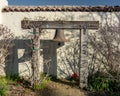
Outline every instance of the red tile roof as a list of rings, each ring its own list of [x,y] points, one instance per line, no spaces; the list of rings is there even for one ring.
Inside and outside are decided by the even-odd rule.
[[[69,11],[71,11],[69,12],[73,11],[77,12],[75,11],[80,12],[120,12],[120,6],[8,6],[4,8],[3,7],[2,12],[32,12],[36,11],[34,12],[41,11],[66,11],[64,12]]]

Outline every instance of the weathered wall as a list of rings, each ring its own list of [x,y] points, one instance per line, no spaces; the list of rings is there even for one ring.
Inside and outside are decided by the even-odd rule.
[[[0,0],[0,24],[2,24],[2,14],[1,10],[2,12],[2,8],[5,8],[3,7],[8,6],[8,1],[6,0]]]
[[[31,34],[28,32],[32,32],[32,30],[23,30],[21,27],[21,20],[28,18],[32,20],[40,20],[41,17],[45,19],[43,20],[48,20],[52,21],[56,20],[75,21],[99,21],[101,25],[102,24],[105,24],[106,20],[109,21],[111,22],[109,23],[113,23],[115,22],[116,24],[119,23],[120,17],[120,13],[116,12],[75,12],[4,12],[6,13],[2,13],[2,19],[3,17],[2,24],[8,26],[9,29],[11,29],[11,32],[14,33],[15,37],[19,38],[15,40],[16,44],[14,50],[14,58],[13,63],[12,63],[8,65],[13,67],[12,68],[11,70],[17,71],[13,73],[15,73],[19,71],[22,74],[29,74],[28,68],[30,68],[31,67],[29,63],[30,63],[28,59],[25,60],[21,60],[21,56],[24,59],[23,56],[24,52],[29,48],[25,42],[31,42],[28,40],[29,41],[24,41],[27,39],[23,38],[24,35],[26,37]],[[74,70],[74,65],[76,67],[79,61],[75,61],[77,56],[75,54],[79,55],[78,53],[74,53],[74,46],[76,46],[75,43],[79,38],[79,30],[65,30],[65,36],[67,40],[68,38],[68,42],[66,42],[61,46],[57,46],[57,44],[56,43],[51,41],[52,40],[54,36],[55,31],[54,29],[52,30],[47,30],[47,32],[46,33],[41,35],[41,39],[42,39],[41,43],[46,46],[41,49],[43,54],[41,58],[40,56],[41,63],[40,64],[40,69],[41,71],[46,70],[45,65],[43,66],[44,59],[46,63],[46,59],[52,58],[51,64],[50,73],[55,75],[58,74],[59,76],[66,77],[72,74]],[[96,31],[90,30],[87,31],[90,32],[94,32]],[[57,67],[57,71],[56,73],[56,69]],[[70,54],[73,53],[74,55]],[[27,73],[26,73],[26,69],[27,71]],[[27,67],[26,65],[27,63]],[[25,72],[23,72],[24,70]]]
[[[116,16],[120,16],[118,14],[120,13],[116,12],[104,12],[106,13],[102,12],[6,12],[2,14],[3,20],[3,24],[7,25],[15,34],[17,36],[19,36],[25,33],[25,31],[23,30],[21,30],[21,20],[23,20],[25,18],[30,18],[31,20],[35,20],[40,18],[38,17],[44,17],[45,19],[52,20],[64,20],[68,21],[66,20],[75,21],[100,21],[100,23],[105,23],[106,21],[106,17],[107,19],[107,20],[112,22],[115,21],[113,22],[118,22],[118,17]]]

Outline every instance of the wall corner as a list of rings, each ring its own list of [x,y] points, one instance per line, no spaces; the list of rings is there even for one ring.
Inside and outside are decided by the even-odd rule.
[[[2,16],[2,9],[7,6],[8,6],[8,1],[6,0],[0,0],[0,24],[2,24],[2,19],[3,21]]]

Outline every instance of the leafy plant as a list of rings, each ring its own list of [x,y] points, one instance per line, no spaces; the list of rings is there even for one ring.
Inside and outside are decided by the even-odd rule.
[[[39,90],[46,88],[47,83],[49,82],[50,78],[46,73],[41,73],[40,76],[40,83],[33,85],[33,89],[38,91]]]
[[[9,80],[16,81],[16,82],[20,80],[20,76],[17,74],[8,76],[5,77]]]
[[[46,86],[48,82],[48,80],[44,80],[39,84],[34,85],[33,89],[38,91],[39,90],[46,88]]]
[[[8,88],[6,79],[4,77],[0,77],[0,96],[6,96],[8,92]]]
[[[96,32],[98,33],[93,33],[89,34],[88,39],[89,48],[88,52],[89,62],[89,75],[90,73],[89,80],[89,89],[93,91],[101,91],[108,92],[113,95],[107,95],[110,96],[120,96],[120,70],[119,71],[120,65],[120,41],[120,34],[119,29],[118,29],[120,25],[116,25],[116,23],[108,23],[106,19],[106,25],[104,26],[100,26],[98,31]],[[116,93],[119,94],[119,95],[114,94]],[[99,72],[96,72],[97,71]]]
[[[117,81],[112,79],[109,77],[108,76],[108,75],[102,72],[96,72],[96,73],[90,76],[89,79],[89,90],[91,91],[95,91],[102,92],[100,91],[107,92],[108,92],[112,94],[115,92],[120,92],[120,86],[118,86],[120,83],[120,82]]]
[[[47,75],[47,74],[43,72],[43,73],[40,74],[40,78],[43,79],[48,76]]]

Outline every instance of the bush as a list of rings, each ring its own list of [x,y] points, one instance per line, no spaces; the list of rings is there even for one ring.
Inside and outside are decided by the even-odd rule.
[[[37,84],[33,86],[33,89],[38,91],[39,90],[46,88],[46,87],[48,80],[44,80],[39,84]]]
[[[89,48],[88,52],[89,62],[89,74],[93,74],[89,77],[89,89],[93,91],[102,91],[111,93],[112,95],[107,95],[108,96],[120,96],[120,69],[119,71],[120,65],[120,42],[119,44],[120,38],[120,33],[118,28],[119,24],[116,27],[116,22],[114,26],[113,23],[109,22],[109,24],[106,19],[106,25],[104,26],[101,25],[98,30],[97,33],[89,34],[88,39]],[[113,95],[115,93],[119,94],[117,95]],[[100,72],[95,72],[98,71]]]
[[[20,78],[19,74],[14,75],[7,76],[5,77],[9,80],[16,81],[16,82],[21,79]]]
[[[120,92],[120,88],[119,84],[120,86],[120,81],[118,81],[109,77],[107,74],[99,72],[96,72],[96,73],[92,75],[89,77],[89,81],[88,86],[89,84],[89,90],[92,91],[102,92],[100,91],[104,92],[113,93],[111,94],[116,93]]]
[[[49,83],[50,77],[45,73],[41,73],[40,76],[40,83],[33,85],[33,89],[38,91],[39,90],[46,88],[48,81]]]
[[[8,88],[6,79],[2,77],[0,77],[0,96],[6,96],[8,92]]]

